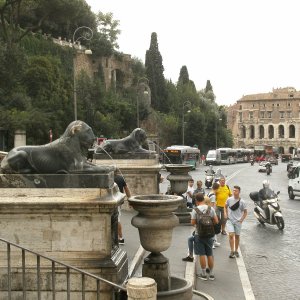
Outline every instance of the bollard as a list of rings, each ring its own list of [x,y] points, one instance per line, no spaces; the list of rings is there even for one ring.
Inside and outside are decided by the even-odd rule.
[[[143,277],[139,278],[135,277],[130,279],[129,279],[126,287],[127,289],[128,300],[141,300],[145,299],[150,300],[156,300],[157,292],[157,285],[154,279],[146,277]]]

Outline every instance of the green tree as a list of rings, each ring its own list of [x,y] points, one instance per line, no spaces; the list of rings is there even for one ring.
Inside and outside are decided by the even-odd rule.
[[[210,80],[207,80],[205,90],[204,88],[205,97],[209,99],[213,102],[215,101],[215,96],[213,90],[213,88],[211,84]]]
[[[95,15],[91,12],[90,7],[86,4],[85,0],[50,0],[6,0],[5,4],[0,9],[0,23],[1,27],[0,36],[7,44],[9,49],[10,48],[31,32],[37,32],[41,30],[46,33],[50,33],[55,36],[69,37],[71,39],[75,29],[80,26],[88,26],[95,30],[96,28]]]
[[[165,79],[163,74],[164,70],[162,61],[162,57],[159,51],[158,46],[157,35],[154,31],[151,35],[151,40],[149,50],[146,51],[145,68],[146,66],[146,75],[149,80],[149,84],[151,91],[151,104],[153,108],[159,111],[164,112],[169,112],[169,104],[167,103],[168,97],[166,87]]]
[[[109,41],[113,48],[114,49],[119,49],[119,46],[117,42],[118,38],[118,36],[121,32],[121,30],[117,28],[120,24],[120,20],[114,20],[113,17],[113,13],[103,13],[100,11],[97,15],[97,28],[100,35],[101,38],[102,36],[105,40]]]

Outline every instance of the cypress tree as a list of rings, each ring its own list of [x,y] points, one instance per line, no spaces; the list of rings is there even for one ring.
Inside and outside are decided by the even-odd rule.
[[[189,83],[189,74],[186,66],[182,66],[180,70],[179,78],[178,80],[178,84],[185,84]]]
[[[167,112],[168,110],[167,96],[167,92],[165,80],[163,73],[164,69],[162,62],[162,57],[158,48],[157,35],[154,31],[151,35],[150,49],[146,51],[145,67],[146,69],[146,75],[149,81],[149,86],[151,90],[151,104],[153,108],[159,111],[163,112]]]
[[[205,93],[206,93],[210,91],[214,92],[213,91],[213,90],[212,86],[210,82],[210,80],[207,80],[205,89]]]

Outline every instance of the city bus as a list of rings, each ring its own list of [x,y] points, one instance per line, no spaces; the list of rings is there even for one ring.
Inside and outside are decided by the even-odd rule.
[[[164,149],[164,153],[163,162],[165,164],[187,164],[192,166],[192,169],[196,169],[196,167],[198,167],[200,163],[200,151],[198,148],[187,146],[178,145],[174,145],[168,147]]]
[[[235,149],[236,151],[236,162],[240,162],[241,163],[245,162],[249,162],[250,156],[254,154],[254,149],[238,148],[240,149]]]
[[[218,150],[220,151],[221,157],[221,164],[235,164],[237,161],[237,151],[236,149],[228,148],[219,148]]]

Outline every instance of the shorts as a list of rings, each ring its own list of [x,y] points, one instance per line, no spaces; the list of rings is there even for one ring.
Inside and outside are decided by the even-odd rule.
[[[233,223],[229,218],[227,221],[226,228],[228,233],[235,233],[236,235],[240,235],[242,226],[243,225],[239,222]]]
[[[216,213],[219,219],[221,224],[226,224],[226,221],[224,217],[224,207],[216,206]]]
[[[213,246],[214,238],[200,238],[196,233],[194,243],[194,251],[195,255],[206,256],[213,256]]]

